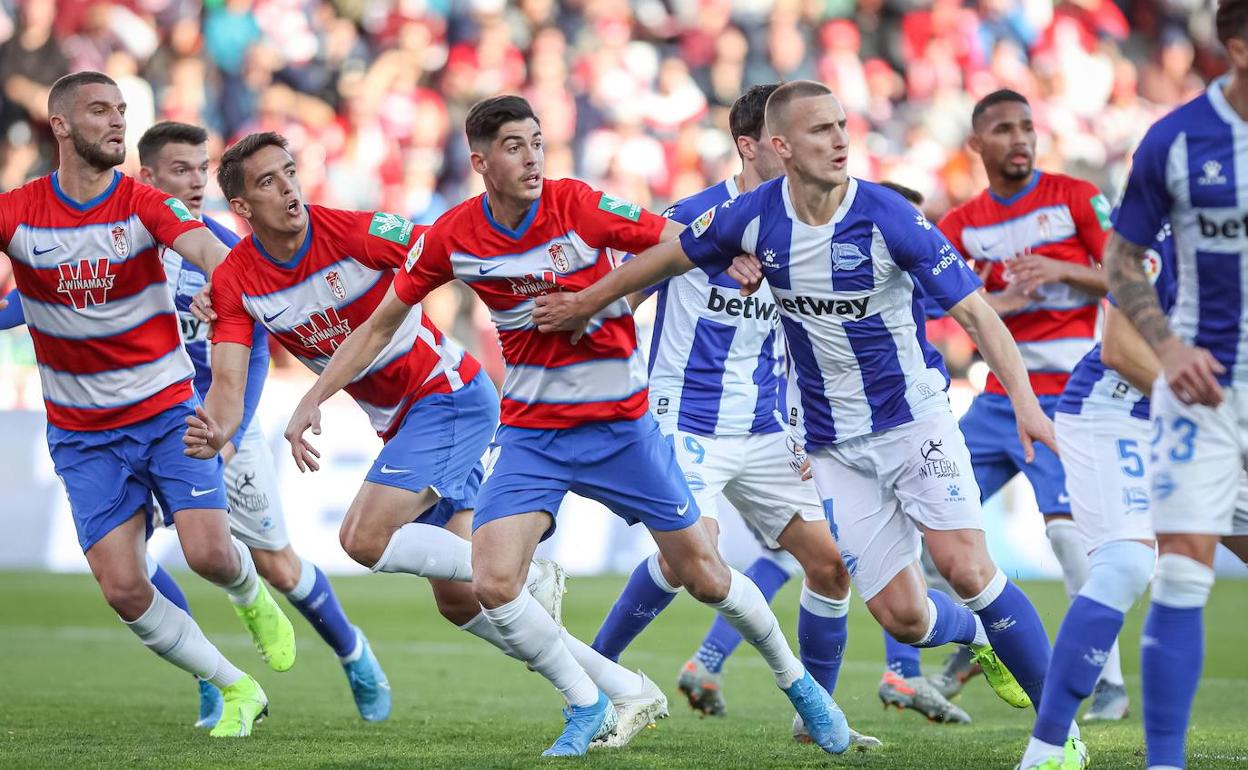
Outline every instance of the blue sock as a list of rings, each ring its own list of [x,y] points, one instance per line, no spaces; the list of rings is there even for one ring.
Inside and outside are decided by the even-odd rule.
[[[735,650],[742,640],[738,632],[720,616],[717,614],[695,657],[713,673],[720,672],[725,661]],[[743,573],[756,584],[769,604],[778,591],[790,578],[790,574],[773,559],[768,556],[760,556]]]
[[[887,668],[894,673],[904,678],[908,678],[921,675],[921,666],[919,649],[913,646],[899,642],[886,631],[883,631]]]
[[[1148,765],[1168,765],[1181,768],[1185,766],[1185,735],[1190,719],[1191,706],[1200,679],[1203,661],[1203,607],[1178,608],[1159,603],[1154,599],[1144,624],[1141,642],[1141,664],[1144,706],[1143,711]]]
[[[191,613],[188,600],[171,575],[162,567],[157,565],[155,571],[150,577],[151,581],[158,592],[189,615]]]
[[[925,639],[915,643],[915,647],[936,647],[950,643],[969,644],[974,640],[976,632],[975,615],[966,607],[953,601],[946,593],[930,588],[928,592],[929,611],[935,614],[935,622]]]
[[[999,571],[982,594],[967,603],[983,623],[989,642],[998,656],[1029,696],[1034,706],[1038,708],[1051,653],[1050,645],[1047,633],[1034,607],[1023,592]]]
[[[1057,747],[1064,744],[1081,702],[1092,693],[1105,661],[1104,657],[1112,647],[1124,622],[1124,614],[1113,608],[1082,595],[1077,595],[1070,606],[1057,635],[1033,733],[1034,738]]]
[[[847,626],[849,602],[848,597],[842,600],[836,600],[816,594],[807,587],[803,586],[799,607],[798,626],[799,655],[803,665],[813,678],[831,694],[835,691],[848,634]]]
[[[637,566],[630,576],[623,590],[600,627],[591,647],[608,659],[617,662],[624,649],[668,606],[676,595],[676,591],[662,576],[658,563],[656,552]]]
[[[348,620],[326,576],[317,566],[303,559],[300,579],[295,588],[285,596],[311,624],[318,633],[340,658],[348,657],[356,649],[357,637],[356,630]]]

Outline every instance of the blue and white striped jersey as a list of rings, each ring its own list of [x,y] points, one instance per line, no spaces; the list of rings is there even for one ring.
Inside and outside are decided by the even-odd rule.
[[[1101,361],[1101,343],[1098,342],[1075,366],[1057,405],[1057,411],[1075,414],[1128,414],[1133,417],[1146,420],[1150,417],[1149,399]],[[1160,305],[1165,312],[1170,312],[1174,304],[1176,290],[1174,277],[1175,265],[1173,242],[1170,225],[1166,223],[1157,234],[1152,246],[1146,251],[1145,271],[1156,288]]]
[[[209,325],[201,322],[190,312],[190,305],[195,296],[204,286],[206,278],[203,272],[172,249],[165,248],[162,253],[162,259],[169,288],[173,296],[184,346],[194,367],[194,388],[201,398],[205,397],[212,381],[209,350]],[[255,412],[268,373],[269,357],[266,332],[258,325],[249,361],[248,378],[244,401],[244,411],[241,423],[232,441],[237,449]],[[228,247],[233,247],[240,240],[238,235],[206,215],[202,221],[212,233]]]
[[[1135,153],[1115,229],[1120,236],[1140,246],[1149,246],[1167,219],[1173,231],[1176,266],[1177,297],[1170,315],[1171,328],[1182,341],[1208,349],[1227,369],[1219,378],[1223,385],[1248,386],[1248,256],[1248,124],[1229,105],[1222,90],[1228,81],[1225,77],[1210,84],[1205,93],[1168,114],[1149,129]]]
[[[777,333],[779,315],[767,284],[750,297],[740,297],[740,285],[724,273],[712,276],[702,270],[692,270],[662,283],[658,288],[657,309],[649,357],[650,405],[658,421],[683,431],[708,436],[779,432]],[[731,178],[674,204],[663,216],[686,225],[706,210],[738,197],[735,181]]]
[[[807,448],[816,448],[909,423],[924,412],[948,409],[948,376],[940,355],[925,339],[923,304],[915,289],[916,282],[946,311],[982,285],[945,236],[898,194],[880,186],[851,178],[843,201],[830,222],[814,227],[800,221],[793,210],[787,178],[780,178],[704,212],[679,237],[686,255],[712,275],[725,269],[739,252],[757,256],[778,307],[796,379],[801,414]]]

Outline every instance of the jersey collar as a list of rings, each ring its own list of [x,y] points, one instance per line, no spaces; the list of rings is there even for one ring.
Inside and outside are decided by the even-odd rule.
[[[740,193],[735,182],[735,175],[730,175],[723,183],[730,200],[738,197]]]
[[[308,225],[304,240],[302,244],[289,261],[285,262],[278,261],[269,254],[254,233],[250,236],[257,251],[272,264],[278,268],[290,270],[296,269],[308,252],[313,241],[313,223],[310,210],[308,210]]]
[[[1032,178],[1024,187],[1012,196],[1008,198],[1004,198],[994,193],[989,189],[987,191],[993,200],[1004,206],[1010,206],[1017,202],[1034,190],[1041,178],[1042,172],[1038,170],[1033,170]]]
[[[93,198],[80,203],[66,195],[59,184],[58,172],[52,172],[50,180],[53,191],[57,198],[66,205],[77,211],[84,212],[98,205],[108,198],[116,188],[121,180],[122,174],[114,168],[112,180],[105,190]]]
[[[1226,99],[1224,89],[1229,81],[1229,75],[1225,75],[1216,79],[1207,87],[1206,92],[1211,105],[1220,118],[1230,125],[1243,125],[1246,123],[1231,106]]]
[[[858,183],[855,177],[848,177],[848,188],[840,205],[830,220],[822,225],[810,225],[804,222],[797,216],[791,200],[789,180],[786,175],[781,182],[781,193],[786,213],[792,221],[809,227],[822,228],[836,225],[846,217],[854,201],[858,188]]]
[[[532,203],[527,212],[515,230],[510,229],[495,220],[491,213],[488,201],[488,194],[482,194],[481,198],[483,213],[488,223],[496,230],[510,239],[517,241],[521,240],[535,219],[538,208],[541,201],[541,196]]]

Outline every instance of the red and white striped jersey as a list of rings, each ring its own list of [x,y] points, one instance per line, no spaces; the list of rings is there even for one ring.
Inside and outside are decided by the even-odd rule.
[[[657,243],[666,220],[639,207],[595,190],[580,181],[545,180],[542,193],[515,231],[493,220],[485,195],[468,200],[447,212],[417,240],[395,284],[397,296],[412,305],[421,300],[431,289],[459,277],[486,303],[497,328],[507,371],[502,394],[501,422],[511,426],[540,429],[567,428],[594,421],[636,419],[646,412],[648,401],[646,370],[637,346],[635,326],[626,300],[616,301],[593,318],[584,337],[573,345],[569,334],[540,334],[531,318],[534,297],[558,291],[585,289],[613,268],[607,249],[637,253]]]
[[[0,243],[10,256],[27,323],[34,345],[49,423],[66,430],[97,431],[138,423],[192,397],[193,367],[181,343],[177,314],[157,245],[170,245],[182,234],[203,225],[193,218],[181,201],[115,171],[109,187],[96,198],[79,204],[63,194],[55,172],[0,196]]]
[[[254,322],[262,324],[276,340],[311,370],[320,374],[343,339],[367,320],[384,297],[407,254],[413,238],[423,230],[402,217],[386,213],[344,211],[308,205],[309,224],[305,241],[291,261],[281,264],[270,257],[253,234],[238,243],[212,277],[212,302],[218,317],[213,330],[213,341],[251,345]],[[389,440],[412,404],[425,395],[456,391],[479,372],[479,363],[439,330],[418,306],[408,315],[389,343],[345,390],[358,402],[381,437]]]
[[[1073,177],[1036,171],[1030,184],[1010,199],[1001,199],[988,190],[946,214],[938,226],[964,257],[982,266],[985,261],[993,263],[984,283],[990,293],[1006,288],[1007,261],[1026,251],[1059,260],[1087,266],[1100,263],[1109,225],[1110,204],[1093,184]],[[1094,344],[1100,299],[1062,282],[1040,286],[1040,298],[1003,319],[1018,345],[1037,395],[1060,395],[1074,367]],[[985,390],[1004,395],[1005,391],[995,375],[989,375]]]

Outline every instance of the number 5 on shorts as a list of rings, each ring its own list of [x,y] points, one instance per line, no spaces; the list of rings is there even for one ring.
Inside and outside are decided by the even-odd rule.
[[[1143,478],[1145,471],[1144,461],[1138,450],[1138,441],[1131,439],[1119,439],[1116,444],[1119,457],[1122,462],[1121,469],[1124,474],[1133,478]]]

